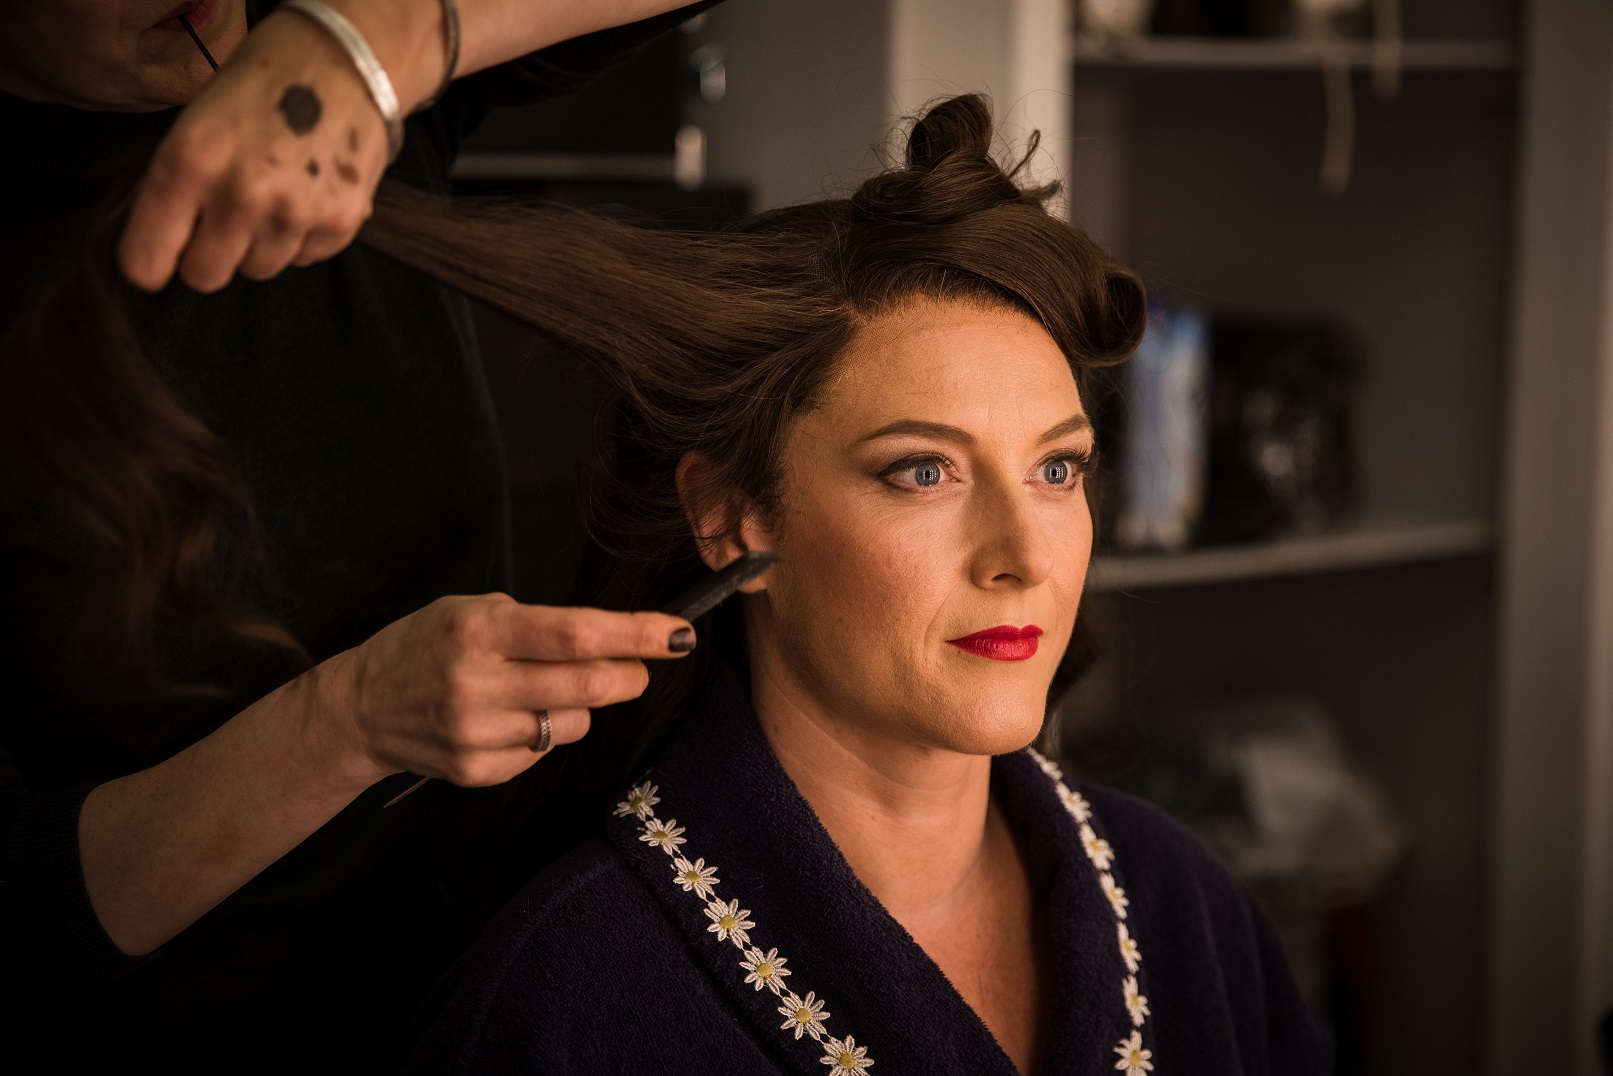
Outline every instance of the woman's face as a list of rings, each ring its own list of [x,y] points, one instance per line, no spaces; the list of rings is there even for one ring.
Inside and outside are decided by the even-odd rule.
[[[187,103],[211,77],[211,69],[176,17],[183,14],[221,64],[246,36],[245,0],[34,0],[9,0],[0,5],[0,91],[46,103],[109,111],[149,111]]]
[[[853,339],[820,406],[796,420],[788,437],[777,518],[747,526],[749,544],[781,553],[783,561],[759,583],[766,597],[748,602],[753,672],[818,713],[915,745],[972,754],[996,754],[1033,741],[1042,723],[1050,681],[1069,640],[1088,565],[1093,531],[1083,481],[1094,437],[1066,357],[1038,321],[1008,307],[920,301],[874,320]]]

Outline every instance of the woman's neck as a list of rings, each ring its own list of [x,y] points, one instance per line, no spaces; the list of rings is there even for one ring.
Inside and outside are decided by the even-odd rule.
[[[1009,826],[990,798],[990,757],[913,746],[821,705],[777,664],[752,662],[752,702],[773,751],[860,880],[933,961],[983,1021],[1022,1074],[1039,1070],[1052,990],[1042,912]]]
[[[753,667],[752,700],[769,745],[861,881],[890,912],[909,929],[968,899],[978,885],[989,884],[993,862],[1004,850],[997,847],[1008,834],[990,809],[990,758],[916,746],[873,731],[822,706],[793,678],[765,666]]]

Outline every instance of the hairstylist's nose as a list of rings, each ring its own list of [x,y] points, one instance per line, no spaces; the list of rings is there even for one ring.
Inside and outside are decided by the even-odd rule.
[[[977,487],[971,514],[974,550],[971,574],[975,585],[987,589],[1007,584],[1028,588],[1040,585],[1051,574],[1055,553],[1053,544],[1024,484],[989,483]]]

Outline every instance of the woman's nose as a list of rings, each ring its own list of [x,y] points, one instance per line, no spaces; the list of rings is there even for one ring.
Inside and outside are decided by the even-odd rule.
[[[974,550],[972,568],[975,585],[985,588],[1006,585],[1028,588],[1040,585],[1051,573],[1056,554],[1055,546],[1024,482],[1002,482],[979,488],[972,516]]]

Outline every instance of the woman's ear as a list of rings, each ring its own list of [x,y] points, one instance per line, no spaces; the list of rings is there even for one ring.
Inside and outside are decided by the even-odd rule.
[[[699,451],[689,451],[679,460],[675,475],[678,494],[703,561],[714,570],[720,570],[749,551],[773,552],[773,536],[761,523],[759,514],[743,493],[719,488],[710,458]],[[766,573],[741,587],[742,593],[754,593],[766,589]]]

